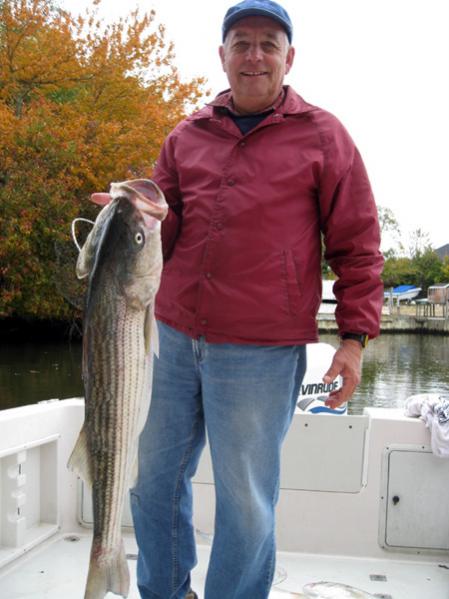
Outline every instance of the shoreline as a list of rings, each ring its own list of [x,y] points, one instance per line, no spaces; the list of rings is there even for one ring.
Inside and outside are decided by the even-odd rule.
[[[381,334],[407,333],[414,334],[445,335],[449,335],[449,318],[435,317],[420,317],[410,314],[397,314],[391,315],[387,313],[383,313],[381,319],[381,324],[380,328]],[[319,333],[337,333],[338,329],[333,311],[335,309],[333,304],[324,304],[326,311],[322,311],[323,305],[317,317],[318,325]]]
[[[37,339],[40,341],[57,341],[78,342],[83,338],[81,334],[82,328],[81,321],[75,319],[71,321],[45,320],[39,320],[15,318],[0,318],[0,338],[1,342],[18,343],[33,341]]]
[[[39,321],[19,319],[0,319],[0,341],[11,343],[39,340],[54,341],[80,342],[82,338],[82,325],[80,320],[75,320],[71,322],[61,321]],[[393,314],[383,313],[381,320],[381,334],[388,334],[402,333],[436,335],[449,335],[449,318],[427,317],[417,317],[411,314]],[[338,330],[334,314],[335,304],[323,304],[317,316],[317,320],[319,333],[326,333],[337,334]]]

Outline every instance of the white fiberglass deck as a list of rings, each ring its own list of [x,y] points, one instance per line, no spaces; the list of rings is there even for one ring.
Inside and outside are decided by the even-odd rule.
[[[449,599],[449,563],[430,563],[322,556],[284,552],[279,552],[273,589],[269,599],[284,599],[302,597],[303,586],[309,582],[330,581],[352,586],[383,599]],[[0,598],[5,599],[80,599],[83,595],[88,563],[91,537],[89,533],[81,534],[65,534],[56,536],[0,573]],[[209,551],[209,546],[198,545],[199,562],[192,575],[193,587],[202,599]],[[134,537],[128,534],[125,541],[131,575],[131,587],[129,599],[139,599],[135,576],[135,556],[137,549]],[[341,599],[352,596],[342,594],[337,599]],[[108,593],[108,599],[118,596]]]
[[[365,591],[359,595],[344,592],[321,594],[328,599],[351,599],[369,597],[380,599],[449,599],[449,461],[434,456],[431,451],[429,432],[421,421],[405,417],[400,410],[368,409],[360,416],[296,414],[283,450],[280,498],[277,510],[278,559],[275,583],[269,599],[308,598],[302,594],[304,585],[325,580]],[[84,405],[80,399],[0,411],[0,599],[81,599],[84,593],[92,531],[92,514],[90,494],[66,465],[83,421]],[[210,540],[214,527],[215,493],[210,457],[205,452],[194,480],[194,525],[199,532],[198,565],[192,573],[194,590],[203,599]],[[138,599],[135,575],[136,551],[129,508],[122,517],[132,577],[130,599]]]

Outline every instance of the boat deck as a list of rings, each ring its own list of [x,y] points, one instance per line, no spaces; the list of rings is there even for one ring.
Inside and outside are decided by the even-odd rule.
[[[449,461],[432,455],[430,433],[422,421],[404,416],[401,410],[367,408],[362,415],[336,416],[332,415],[296,414],[283,449],[280,495],[277,510],[278,555],[276,575],[270,599],[374,599],[449,599]],[[0,412],[0,599],[81,599],[84,595],[91,541],[93,517],[89,490],[65,467],[84,418],[84,404],[77,399]],[[192,584],[199,597],[203,599],[211,536],[214,530],[215,492],[210,455],[205,451],[193,481],[194,525],[197,531],[199,563],[192,573]],[[137,550],[129,509],[125,509],[122,520],[131,575],[130,599],[138,599],[135,572]],[[319,593],[304,593],[304,586],[322,581],[340,585]]]
[[[329,581],[347,585],[362,590],[365,594],[352,594],[341,591],[338,595],[327,594],[322,597],[344,599],[374,597],[381,599],[449,599],[449,563],[432,563],[324,556],[284,552],[279,552],[277,558],[277,568],[270,599],[307,598],[302,592],[304,584],[321,581]],[[91,538],[90,533],[56,535],[0,572],[0,597],[10,599],[80,599],[83,595],[88,564]],[[198,545],[198,564],[192,574],[192,585],[200,599],[204,599],[204,585],[210,546]],[[139,599],[136,583],[135,570],[137,546],[133,535],[125,535],[125,543],[131,575],[131,587],[129,599]],[[110,599],[117,596],[110,593],[106,596]]]

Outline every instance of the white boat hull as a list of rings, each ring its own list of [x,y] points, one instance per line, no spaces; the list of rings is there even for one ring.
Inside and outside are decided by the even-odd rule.
[[[332,580],[395,599],[449,599],[449,462],[434,457],[430,450],[429,432],[421,421],[404,417],[400,411],[368,408],[362,416],[296,414],[284,448],[280,498],[277,511],[278,531],[278,578],[285,571],[287,577],[274,587],[272,597],[288,596],[286,592],[300,593],[304,584],[320,580]],[[79,481],[65,466],[83,420],[84,404],[79,398],[0,412],[0,596],[10,599],[30,596],[25,589],[37,589],[32,598],[61,599],[81,596],[87,570],[91,515],[88,496]],[[193,576],[201,599],[214,518],[214,488],[209,456],[205,452],[194,481],[195,525],[198,531],[200,563]],[[137,552],[128,512],[123,521],[129,533],[126,543],[129,554]],[[386,575],[386,582],[371,580],[370,575]],[[131,597],[138,597],[134,578]],[[80,539],[73,543],[67,537]],[[130,563],[134,577],[133,559]]]

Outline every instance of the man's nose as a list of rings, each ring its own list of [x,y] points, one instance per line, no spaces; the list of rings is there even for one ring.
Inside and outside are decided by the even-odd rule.
[[[263,59],[263,52],[262,47],[256,44],[252,44],[248,49],[247,56],[247,58],[252,61],[255,62],[259,61]]]

